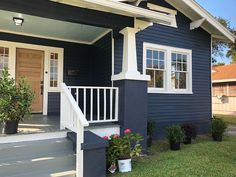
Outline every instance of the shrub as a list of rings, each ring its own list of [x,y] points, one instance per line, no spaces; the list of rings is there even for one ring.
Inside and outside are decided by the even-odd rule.
[[[181,125],[181,129],[182,129],[186,137],[196,138],[197,134],[197,130],[196,126],[190,123],[186,123]]]
[[[215,116],[212,120],[211,125],[211,131],[213,139],[217,141],[221,141],[222,139],[223,134],[225,131],[227,127],[227,125],[224,121],[224,120],[220,118],[215,118]]]
[[[170,125],[172,126],[168,126],[167,129],[167,137],[170,143],[177,143],[182,142],[185,137],[185,135],[183,131],[179,125]]]

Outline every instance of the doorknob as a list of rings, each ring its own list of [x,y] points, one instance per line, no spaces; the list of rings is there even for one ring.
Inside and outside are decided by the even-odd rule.
[[[40,82],[41,95],[43,95],[43,91],[44,87],[43,81]]]

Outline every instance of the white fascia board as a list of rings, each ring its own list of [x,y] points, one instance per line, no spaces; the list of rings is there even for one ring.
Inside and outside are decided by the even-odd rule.
[[[217,83],[230,82],[236,82],[236,79],[223,79],[221,80],[212,80],[212,83]]]
[[[201,16],[201,17],[206,19],[206,21],[207,21],[213,26],[221,32],[226,38],[232,42],[235,42],[236,37],[227,29],[222,25],[209,13],[196,2],[193,0],[181,0],[186,4],[193,10]]]
[[[82,3],[81,2],[87,2],[92,4],[104,7],[108,9],[113,9],[112,13],[119,14],[121,14],[118,12],[124,12],[125,14],[129,14],[134,17],[146,18],[149,19],[153,20],[158,21],[163,24],[169,25],[170,26],[174,26],[172,25],[175,20],[175,19],[173,16],[158,12],[156,12],[146,9],[134,6],[129,4],[118,2],[114,0],[74,0],[74,2]]]

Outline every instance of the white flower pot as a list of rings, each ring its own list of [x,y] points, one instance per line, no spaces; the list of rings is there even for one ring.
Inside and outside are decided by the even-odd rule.
[[[122,173],[126,172],[130,172],[132,169],[131,163],[131,159],[126,159],[124,160],[118,160],[118,162],[119,172],[123,172]]]

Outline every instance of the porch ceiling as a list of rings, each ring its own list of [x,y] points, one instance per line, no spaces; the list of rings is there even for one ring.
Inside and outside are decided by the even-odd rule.
[[[98,27],[68,22],[50,19],[34,16],[24,14],[16,13],[8,11],[0,10],[0,22],[1,20],[0,31],[5,32],[18,34],[43,38],[47,38],[52,39],[80,43],[91,44],[110,31],[109,29],[105,28]],[[19,17],[24,19],[24,22],[22,26],[16,26],[13,21],[13,17]]]

